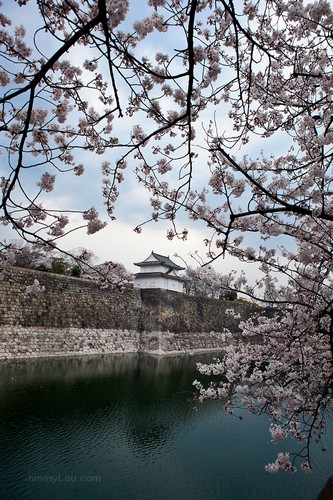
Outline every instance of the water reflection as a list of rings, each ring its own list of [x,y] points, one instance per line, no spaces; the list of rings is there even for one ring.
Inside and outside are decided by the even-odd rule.
[[[314,460],[316,469],[310,478],[301,473],[293,476],[269,475],[263,471],[263,466],[274,458],[278,450],[267,445],[269,437],[266,418],[247,417],[243,423],[225,415],[220,402],[207,403],[195,413],[191,399],[193,379],[198,377],[195,367],[197,360],[210,361],[213,355],[162,357],[130,354],[124,355],[7,361],[0,363],[0,498],[58,499],[62,498],[99,499],[219,499],[228,500],[247,499],[314,499],[326,479],[331,473],[332,453],[323,458],[317,451]]]

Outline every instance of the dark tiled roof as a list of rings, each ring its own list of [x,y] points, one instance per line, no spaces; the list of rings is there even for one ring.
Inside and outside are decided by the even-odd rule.
[[[140,267],[147,265],[156,265],[161,264],[166,266],[167,267],[177,270],[184,270],[185,268],[178,265],[172,261],[169,257],[158,254],[152,251],[151,255],[153,255],[157,261],[157,262],[152,261],[148,261],[146,260],[141,262],[135,263],[134,264]]]

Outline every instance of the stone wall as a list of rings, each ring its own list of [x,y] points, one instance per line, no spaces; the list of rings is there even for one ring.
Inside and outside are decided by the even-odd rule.
[[[154,289],[142,290],[129,287],[121,291],[102,289],[96,284],[86,280],[56,275],[49,273],[13,268],[0,283],[0,358],[59,356],[129,352],[151,352],[159,354],[223,349],[225,342],[224,332],[227,327],[236,338],[239,332],[239,321],[248,318],[253,311],[250,307],[225,301],[190,296],[176,292]],[[45,287],[45,292],[36,294],[26,294],[26,287],[32,283],[35,278]],[[228,311],[232,307],[236,312],[236,319]]]
[[[145,332],[142,338],[143,343],[149,339],[149,350],[153,349],[157,352],[167,352],[209,350],[215,350],[224,347],[226,342],[225,330],[231,331],[235,340],[239,334],[239,322],[248,319],[253,312],[253,308],[238,303],[193,296],[164,290],[152,289],[141,290],[142,307],[139,331]],[[230,314],[230,309],[234,310],[234,315]]]
[[[117,329],[124,330],[132,328],[136,323],[141,304],[140,291],[131,289],[126,289],[120,293],[115,290],[103,289],[91,281],[43,272],[14,268],[10,273],[6,273],[7,279],[0,281],[0,324],[17,325],[24,327],[37,327],[76,328]],[[25,293],[26,287],[31,284],[37,278],[41,285],[45,287],[45,293],[29,294]]]

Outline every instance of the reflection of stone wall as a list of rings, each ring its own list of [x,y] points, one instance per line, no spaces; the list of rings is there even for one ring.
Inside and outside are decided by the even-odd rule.
[[[12,269],[8,278],[0,282],[0,358],[89,354],[98,354],[114,352],[137,352],[142,351],[162,353],[221,349],[225,344],[223,333],[226,327],[237,337],[239,321],[248,318],[253,311],[247,306],[216,300],[189,296],[175,292],[155,289],[143,290],[128,288],[121,292],[115,290],[103,289],[89,281],[41,272],[21,269]],[[36,277],[45,288],[45,292],[33,295],[25,293],[26,288]],[[236,311],[238,318],[232,316],[227,312],[231,307]]]
[[[175,386],[179,385],[179,392],[183,389],[182,377],[187,379],[187,389],[195,377],[200,379],[200,374],[196,370],[196,362],[209,363],[215,354],[207,352],[184,356],[158,356],[148,353],[115,354],[108,356],[98,355],[88,356],[68,356],[65,361],[57,357],[49,358],[20,359],[16,364],[10,360],[0,362],[0,388],[22,382],[33,385],[35,380],[44,384],[48,384],[52,382],[65,381],[71,385],[79,380],[90,379],[110,379],[128,377],[130,373],[135,374],[133,381],[144,378],[149,378],[153,381],[162,376],[163,380],[172,379],[172,392],[176,393]],[[124,391],[120,384],[119,390]],[[161,384],[161,389],[166,387]],[[138,383],[142,385],[142,380]]]

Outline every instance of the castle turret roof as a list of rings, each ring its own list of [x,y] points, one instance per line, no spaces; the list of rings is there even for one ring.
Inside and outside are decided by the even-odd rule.
[[[149,257],[146,260],[139,262],[133,264],[140,267],[156,265],[163,265],[171,269],[180,270],[184,270],[185,268],[180,266],[175,263],[167,256],[162,255],[158,254],[153,251],[152,251]],[[156,260],[148,260],[152,257]]]

